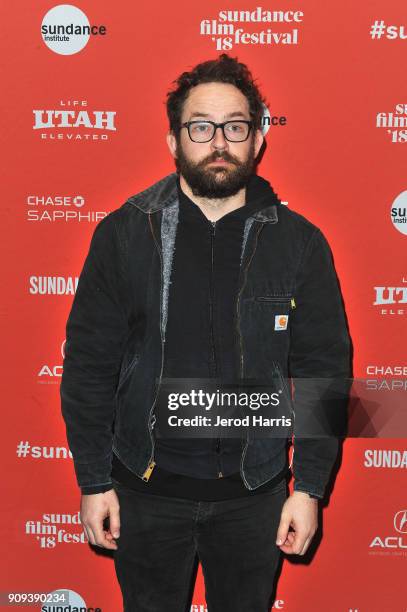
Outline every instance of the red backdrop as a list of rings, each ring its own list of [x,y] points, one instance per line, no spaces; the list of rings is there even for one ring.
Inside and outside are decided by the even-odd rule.
[[[64,19],[50,0],[32,0],[21,5],[4,3],[1,10],[3,57],[3,160],[2,236],[4,349],[3,354],[3,513],[3,592],[51,591],[62,588],[75,592],[86,604],[108,612],[121,610],[121,596],[111,557],[95,553],[84,540],[78,518],[79,496],[60,411],[59,391],[65,327],[75,287],[97,221],[128,198],[175,169],[166,144],[165,94],[174,78],[200,61],[215,58],[222,49],[248,64],[267,99],[270,115],[287,119],[270,127],[259,173],[269,180],[282,200],[320,227],[330,242],[342,288],[354,345],[354,376],[376,380],[385,376],[392,385],[406,383],[407,270],[405,266],[407,187],[406,180],[407,106],[405,78],[407,8],[404,0],[355,2],[349,0],[282,2],[262,9],[285,11],[284,21],[252,21],[231,21],[220,2],[136,2],[105,3],[89,0],[74,3],[97,30],[80,50],[80,36],[58,46],[44,41],[41,25],[49,26],[53,15],[66,25],[78,12],[68,8]],[[334,491],[322,514],[322,539],[309,565],[287,555],[278,585],[275,610],[399,612],[406,610],[407,505],[405,431],[397,438],[347,439]],[[191,611],[206,611],[202,574],[199,570]],[[256,11],[257,3],[234,0],[228,11]]]

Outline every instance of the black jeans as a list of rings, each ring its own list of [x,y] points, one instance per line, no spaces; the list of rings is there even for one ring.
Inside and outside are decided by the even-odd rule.
[[[275,542],[282,507],[287,497],[287,485],[285,480],[266,493],[222,501],[198,501],[138,492],[113,481],[120,505],[121,533],[114,555],[116,573],[123,594],[124,612],[186,612],[190,610],[198,560],[202,564],[208,612],[268,612],[273,602],[275,574],[281,552]]]

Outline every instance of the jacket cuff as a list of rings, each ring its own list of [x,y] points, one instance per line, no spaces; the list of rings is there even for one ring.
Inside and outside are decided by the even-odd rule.
[[[312,498],[319,499],[323,499],[324,495],[324,490],[314,484],[309,484],[305,482],[298,482],[294,481],[294,491],[298,491],[307,493]]]
[[[110,481],[110,483],[106,483],[99,485],[92,485],[80,487],[83,495],[95,494],[99,493],[103,493],[109,490],[113,489],[113,485]]]
[[[82,489],[94,489],[109,485],[112,487],[112,480],[111,476],[112,466],[112,452],[109,451],[108,455],[97,460],[89,461],[78,460],[74,452],[73,455],[74,467],[78,486]]]

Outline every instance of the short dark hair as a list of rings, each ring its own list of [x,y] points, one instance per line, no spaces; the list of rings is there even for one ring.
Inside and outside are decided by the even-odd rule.
[[[182,73],[179,77],[172,82],[177,86],[167,93],[166,106],[170,129],[176,134],[180,128],[182,110],[184,103],[188,96],[190,89],[202,83],[219,82],[232,84],[239,89],[248,100],[250,116],[254,124],[254,129],[261,129],[265,101],[256,84],[248,67],[236,59],[224,53],[214,60],[209,60],[196,65],[191,71]]]

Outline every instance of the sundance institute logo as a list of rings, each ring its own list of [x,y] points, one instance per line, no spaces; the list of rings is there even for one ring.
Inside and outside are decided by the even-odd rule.
[[[391,206],[391,220],[395,228],[400,232],[405,235],[407,235],[407,191],[403,191],[396,197]]]
[[[91,25],[85,13],[77,7],[67,4],[63,4],[54,7],[47,12],[43,19],[41,27],[41,32],[44,42],[50,50],[56,53],[64,55],[70,55],[80,52],[87,44],[91,35],[98,35],[102,36],[106,35],[106,27],[103,25]]]

